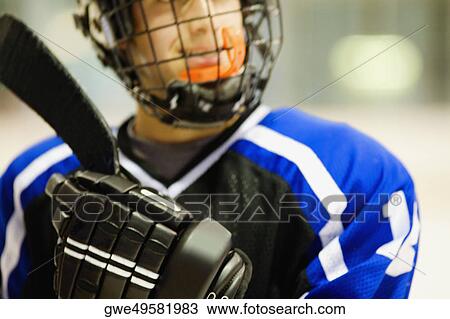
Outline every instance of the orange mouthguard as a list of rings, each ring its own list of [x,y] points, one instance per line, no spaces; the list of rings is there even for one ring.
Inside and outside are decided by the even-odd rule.
[[[187,81],[191,80],[192,83],[202,83],[215,81],[219,79],[225,79],[238,74],[245,60],[246,52],[246,45],[244,37],[241,35],[233,35],[229,28],[223,28],[222,35],[223,33],[224,48],[227,49],[227,55],[230,62],[229,68],[227,69],[222,65],[220,65],[220,70],[218,70],[218,66],[210,66],[206,67],[190,68],[188,73],[185,69],[181,74],[181,80]]]

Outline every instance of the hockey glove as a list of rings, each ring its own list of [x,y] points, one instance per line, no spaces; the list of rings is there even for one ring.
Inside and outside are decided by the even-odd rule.
[[[57,174],[53,175],[47,185],[46,192],[52,199],[52,220],[59,237],[58,243],[55,249],[55,263],[54,288],[58,298],[243,298],[251,277],[252,268],[250,260],[242,251],[232,248],[231,234],[217,222],[209,220],[194,223],[192,216],[172,200],[125,178],[114,175],[104,175],[87,171],[79,171],[67,177]]]

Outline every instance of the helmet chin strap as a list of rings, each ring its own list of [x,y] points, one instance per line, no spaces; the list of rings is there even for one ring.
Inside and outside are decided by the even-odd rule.
[[[164,123],[180,127],[197,129],[218,127],[222,126],[236,115],[240,115],[242,107],[247,103],[244,94],[233,94],[228,96],[222,95],[222,98],[215,100],[215,82],[212,89],[202,85],[194,84],[189,87],[183,82],[176,81],[169,86],[168,95],[168,99],[160,99],[154,96],[150,97],[153,103],[143,103],[143,107],[161,119]],[[231,86],[233,92],[233,87],[237,87],[240,82],[240,78],[228,79],[228,83],[222,83],[223,86]],[[154,107],[155,104],[161,106],[163,110]]]

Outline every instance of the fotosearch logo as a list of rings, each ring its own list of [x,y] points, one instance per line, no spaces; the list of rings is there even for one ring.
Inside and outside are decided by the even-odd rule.
[[[179,195],[174,201],[166,200],[162,201],[149,198],[142,198],[138,200],[130,201],[127,194],[112,194],[108,195],[94,194],[67,195],[59,194],[57,199],[52,199],[52,205],[64,213],[56,216],[74,215],[86,222],[93,222],[106,221],[114,214],[118,214],[121,221],[127,221],[131,211],[137,211],[162,221],[168,221],[167,218],[175,218],[178,214],[185,213],[192,215],[194,220],[210,218],[222,223],[288,223],[294,219],[302,219],[310,224],[318,224],[326,222],[344,222],[363,223],[370,219],[376,218],[381,224],[389,221],[390,211],[406,204],[404,198],[398,194],[378,194],[377,198],[368,200],[365,194],[354,193],[342,195],[330,196],[321,200],[311,194],[301,193],[286,193],[279,196],[275,202],[263,194],[257,193],[250,196],[237,193],[233,194],[192,193]],[[173,212],[173,214],[167,214],[167,210]]]

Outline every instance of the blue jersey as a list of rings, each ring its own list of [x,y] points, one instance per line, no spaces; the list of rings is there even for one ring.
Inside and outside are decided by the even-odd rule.
[[[324,120],[299,111],[291,111],[283,116],[285,109],[271,110],[262,105],[177,179],[168,184],[159,181],[127,152],[121,153],[121,164],[146,186],[152,187],[173,197],[199,191],[243,193],[246,200],[256,194],[264,194],[271,207],[295,206],[295,228],[285,221],[282,227],[272,223],[268,226],[252,226],[248,223],[226,226],[235,234],[237,246],[249,253],[254,265],[254,285],[249,288],[249,297],[336,298],[407,298],[409,293],[417,257],[420,222],[413,181],[403,165],[389,152],[377,142],[347,125]],[[78,169],[80,164],[69,148],[58,138],[51,138],[23,153],[9,167],[0,179],[0,244],[3,297],[21,297],[30,272],[34,273],[39,264],[32,261],[33,246],[26,242],[33,224],[26,221],[34,212],[29,208],[37,198],[42,198],[46,182],[54,172],[66,174]]]

